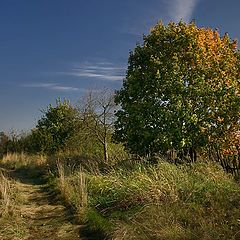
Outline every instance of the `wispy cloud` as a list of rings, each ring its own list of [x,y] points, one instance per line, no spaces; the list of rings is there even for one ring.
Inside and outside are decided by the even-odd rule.
[[[192,20],[192,15],[195,8],[199,0],[170,0],[167,2],[168,6],[168,10],[169,18],[172,20],[177,22],[181,20],[188,22]]]
[[[119,81],[123,80],[125,73],[126,69],[123,67],[115,66],[112,64],[108,62],[99,62],[97,63],[87,63],[81,64],[78,66],[73,67],[71,70],[64,72],[60,72],[63,74],[74,76],[81,78],[93,78],[102,80]]]
[[[156,1],[150,1],[147,7],[140,4],[139,1],[135,1],[135,5],[133,6],[138,14],[133,15],[132,19],[127,19],[122,31],[123,33],[127,33],[136,36],[140,41],[142,38],[142,34],[145,33],[145,34],[149,33],[149,29],[155,25],[158,21],[162,20],[166,25],[170,21],[178,22],[182,20],[186,22],[190,22],[193,17],[193,13],[197,5],[201,0],[161,0]]]
[[[50,89],[48,90],[62,91],[66,92],[73,91],[82,91],[83,89],[75,87],[67,86],[63,86],[59,84],[55,83],[31,83],[27,84],[23,84],[22,87],[37,88]]]

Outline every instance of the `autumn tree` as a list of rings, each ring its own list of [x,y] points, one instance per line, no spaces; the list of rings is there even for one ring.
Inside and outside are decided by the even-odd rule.
[[[218,138],[222,138],[228,131],[235,131],[238,127],[240,104],[239,91],[240,87],[239,76],[239,54],[236,40],[231,40],[227,33],[221,38],[218,31],[207,28],[199,28],[193,23],[187,24],[183,22],[176,24],[171,22],[166,26],[159,22],[151,31],[149,35],[144,37],[143,45],[137,45],[134,51],[130,53],[127,74],[122,87],[118,92],[115,101],[122,107],[117,113],[115,139],[125,144],[126,148],[132,152],[143,156],[155,153],[164,153],[171,148],[181,152],[186,150],[193,152],[200,149],[208,144],[216,142]]]

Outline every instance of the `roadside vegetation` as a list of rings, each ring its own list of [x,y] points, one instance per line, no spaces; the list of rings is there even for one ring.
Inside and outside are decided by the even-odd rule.
[[[221,38],[218,31],[204,28],[198,28],[194,23],[186,24],[182,22],[176,24],[171,22],[166,26],[159,22],[144,39],[143,45],[139,45],[130,53],[127,74],[121,89],[114,93],[107,89],[99,91],[90,91],[74,106],[66,99],[57,99],[55,103],[42,110],[43,114],[34,129],[27,133],[19,134],[14,133],[8,134],[1,132],[0,140],[1,167],[13,171],[20,169],[25,170],[27,174],[46,176],[49,188],[60,194],[62,198],[75,213],[79,222],[84,226],[83,231],[93,235],[92,239],[111,239],[115,240],[134,239],[167,239],[191,240],[198,239],[208,240],[224,239],[229,240],[240,239],[240,189],[239,185],[240,163],[240,136],[239,122],[240,104],[239,79],[240,59],[236,41],[225,35]],[[2,215],[14,214],[14,195],[14,185],[5,173],[0,173],[0,190]]]
[[[1,168],[0,171],[0,226],[1,224],[0,231],[0,238],[5,240],[6,239],[21,239],[26,236],[25,233],[26,233],[26,229],[22,221],[20,212],[19,211],[18,207],[17,207],[19,202],[21,202],[21,197],[16,187],[15,181],[11,178],[9,173],[5,168]]]
[[[0,187],[1,205],[1,216],[2,216],[6,215],[11,214],[11,208],[13,207],[12,198],[13,190],[11,189],[11,185],[10,181],[6,176],[6,175],[2,170],[0,173]]]
[[[239,228],[240,224],[240,207],[239,203],[240,197],[240,191],[239,184],[235,182],[232,176],[225,173],[223,169],[216,163],[195,163],[190,166],[188,165],[176,166],[165,161],[159,161],[156,165],[142,164],[136,164],[129,169],[124,166],[109,170],[107,173],[91,173],[83,170],[79,170],[69,175],[64,175],[61,166],[59,169],[59,178],[58,183],[66,199],[72,204],[83,221],[87,222],[89,228],[95,231],[99,230],[111,239],[230,239],[238,239],[240,236]]]

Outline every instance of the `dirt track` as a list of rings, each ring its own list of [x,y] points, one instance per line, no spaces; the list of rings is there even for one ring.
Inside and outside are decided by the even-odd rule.
[[[10,175],[14,182],[14,187],[16,191],[18,201],[16,201],[14,208],[14,215],[18,215],[17,222],[12,224],[13,230],[21,232],[21,234],[13,234],[16,236],[8,236],[8,234],[2,235],[0,238],[4,237],[4,240],[70,240],[88,239],[80,236],[80,231],[82,226],[76,223],[76,219],[69,209],[65,207],[53,191],[50,191],[46,183],[44,183],[41,176],[41,172],[32,174],[31,170],[26,169],[24,170],[12,171]],[[7,229],[2,229],[2,233]],[[10,224],[8,228],[11,228]]]

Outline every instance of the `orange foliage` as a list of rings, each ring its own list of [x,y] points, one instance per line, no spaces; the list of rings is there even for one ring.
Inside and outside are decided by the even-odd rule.
[[[224,146],[222,150],[223,155],[239,155],[240,153],[240,131],[235,131],[237,132],[234,132],[230,134],[229,135],[227,141],[224,142]]]

